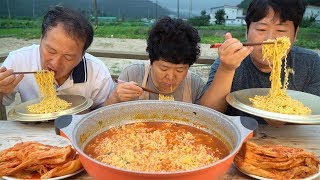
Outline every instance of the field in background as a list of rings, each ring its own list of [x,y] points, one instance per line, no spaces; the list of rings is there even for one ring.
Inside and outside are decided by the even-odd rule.
[[[114,22],[110,23],[101,23],[96,29],[95,33],[95,37],[108,37],[128,39],[145,39],[150,28],[150,24],[146,24],[142,22]],[[40,30],[41,24],[40,20],[16,20],[0,19],[0,38],[7,37],[11,37],[27,39],[38,39],[40,36]],[[206,43],[208,44],[216,42],[223,42],[224,38],[224,34],[227,32],[231,32],[234,37],[240,39],[241,41],[245,41],[245,26],[231,26],[216,25],[212,26],[208,26],[194,27],[199,31],[201,38],[201,43]],[[320,49],[320,27],[314,27],[312,28],[300,28],[297,39],[295,44],[299,46],[311,49]]]

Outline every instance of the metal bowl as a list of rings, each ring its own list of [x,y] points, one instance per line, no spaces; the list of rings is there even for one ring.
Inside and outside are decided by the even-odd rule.
[[[208,108],[194,104],[175,101],[139,100],[114,104],[100,108],[85,115],[80,115],[64,116],[60,117],[55,120],[55,125],[57,133],[67,137],[72,143],[74,147],[78,152],[82,163],[87,172],[95,179],[119,179],[142,180],[148,180],[152,179],[161,180],[183,180],[206,179],[217,179],[227,172],[232,164],[233,159],[235,155],[239,150],[244,141],[253,136],[253,130],[257,127],[257,123],[253,118],[234,116],[228,116]],[[217,137],[229,147],[230,151],[229,155],[218,161],[205,166],[189,170],[173,172],[146,172],[127,170],[100,162],[85,154],[83,150],[88,142],[97,135],[113,127],[117,127],[126,124],[134,123],[137,122],[168,122],[184,124],[203,130]]]
[[[233,92],[229,94],[226,98],[227,102],[232,106],[237,109],[250,114],[264,118],[278,121],[294,123],[301,124],[320,124],[320,107],[319,103],[320,101],[320,97],[315,95],[299,91],[289,90],[286,91],[287,95],[288,95],[294,99],[300,101],[306,106],[310,108],[313,114],[307,115],[293,115],[271,112],[263,110],[253,107],[252,103],[250,102],[249,98],[253,98],[256,95],[262,96],[266,96],[269,92],[270,88],[253,88],[251,89],[246,89]]]
[[[27,101],[16,106],[12,109],[10,110],[8,114],[8,120],[25,121],[31,122],[36,121],[42,121],[53,120],[63,115],[74,114],[81,112],[89,108],[93,103],[94,102],[90,99],[79,95],[58,95],[58,97],[72,104],[70,108],[57,112],[41,114],[30,113],[26,108],[27,106],[38,103],[42,100],[40,98],[28,101]]]

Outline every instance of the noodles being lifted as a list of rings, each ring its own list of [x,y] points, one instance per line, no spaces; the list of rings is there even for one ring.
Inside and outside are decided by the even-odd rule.
[[[172,101],[174,101],[175,100],[173,96],[174,95],[167,95],[159,94],[159,100]],[[171,84],[171,94],[173,92],[173,88]]]
[[[168,96],[167,95],[159,94],[159,100],[160,100],[174,101],[175,100],[173,96],[172,95]]]
[[[41,94],[43,98],[41,102],[39,103],[27,106],[29,112],[39,114],[56,112],[66,109],[72,105],[66,101],[59,98],[56,94],[54,87],[54,71],[43,70],[41,71],[40,71],[35,74],[35,78],[39,87]]]
[[[269,63],[272,62],[270,78],[271,84],[271,88],[267,96],[255,96],[254,98],[250,98],[250,100],[253,104],[254,107],[265,110],[279,113],[288,114],[294,114],[298,115],[305,114],[311,114],[311,109],[305,106],[300,102],[291,98],[291,97],[286,94],[286,90],[288,85],[288,77],[290,72],[293,73],[293,69],[287,69],[286,64],[287,52],[291,45],[290,41],[288,37],[281,37],[274,40],[266,40],[269,41],[274,41],[276,44],[266,44],[262,45],[263,60],[267,60]],[[284,67],[285,75],[283,86],[281,83],[281,79],[282,59],[285,58],[285,63]]]

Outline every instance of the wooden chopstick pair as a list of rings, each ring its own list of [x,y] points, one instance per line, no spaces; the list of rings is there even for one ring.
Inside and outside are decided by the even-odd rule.
[[[138,85],[139,87],[143,89],[143,90],[151,93],[158,94],[159,96],[159,93],[155,91],[148,88],[143,87]],[[120,79],[117,79],[113,80],[117,83],[124,83],[127,81],[118,80]]]
[[[19,72],[13,72],[13,74],[34,74],[40,72],[48,72],[51,70],[42,70],[40,71],[33,71]]]
[[[25,74],[38,73],[35,71],[33,72],[13,72],[13,74]]]
[[[246,42],[242,43],[244,47],[245,46],[253,46],[265,44],[272,44],[276,43],[271,41],[269,42],[257,42],[259,43]],[[212,48],[218,48],[224,43],[216,43],[214,44],[213,44],[209,47]]]

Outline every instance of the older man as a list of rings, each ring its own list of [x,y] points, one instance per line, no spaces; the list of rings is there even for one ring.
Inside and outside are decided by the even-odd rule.
[[[16,92],[20,92],[22,102],[34,99],[39,97],[39,90],[33,74],[17,75],[12,73],[16,71],[34,71],[47,70],[54,71],[55,75],[55,83],[57,94],[64,95],[80,95],[91,99],[94,101],[92,108],[96,108],[102,105],[108,97],[112,90],[114,85],[110,74],[108,70],[105,66],[102,61],[85,52],[91,44],[93,40],[93,29],[89,21],[78,12],[65,8],[57,6],[48,10],[44,17],[42,24],[40,45],[34,45],[22,48],[15,51],[11,52],[2,65],[0,72],[0,97],[4,105],[9,105],[14,101]]]

